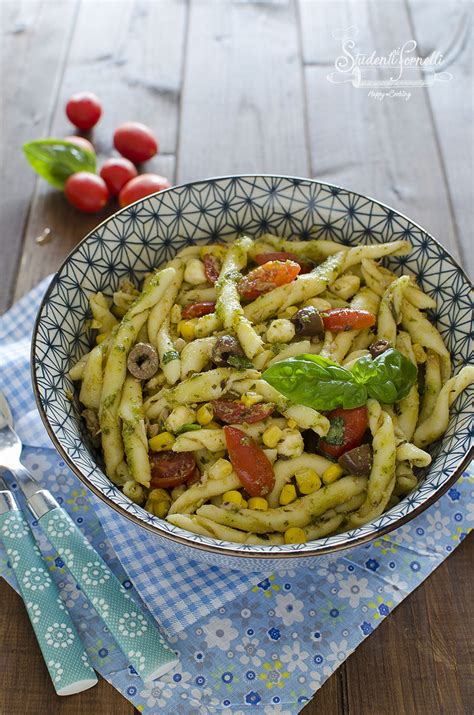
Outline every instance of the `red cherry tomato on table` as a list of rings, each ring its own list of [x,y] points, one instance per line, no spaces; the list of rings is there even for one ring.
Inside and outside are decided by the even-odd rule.
[[[109,193],[105,182],[98,176],[89,172],[79,172],[70,176],[66,181],[64,190],[67,200],[77,209],[83,212],[90,213],[95,213],[101,210],[106,204],[109,198]]]
[[[321,315],[325,329],[334,332],[356,330],[371,327],[376,323],[376,316],[368,311],[348,308],[337,308],[322,312]]]
[[[312,265],[308,262],[294,254],[289,252],[269,252],[255,255],[254,260],[259,266],[271,261],[292,261],[300,265],[301,269],[300,274],[309,273],[312,269]]]
[[[97,96],[91,92],[80,92],[71,96],[66,105],[66,113],[71,123],[80,129],[85,130],[91,129],[98,121],[102,113],[102,108],[99,100]]]
[[[100,175],[107,185],[111,196],[116,196],[129,181],[137,176],[137,171],[133,163],[127,159],[119,157],[120,158],[112,158],[105,161],[100,171]]]
[[[140,199],[167,188],[171,186],[170,182],[164,177],[153,174],[143,174],[137,176],[129,181],[122,189],[119,194],[119,205],[122,208]]]
[[[221,268],[221,262],[218,257],[211,254],[205,254],[203,257],[204,268],[206,277],[209,283],[216,283],[219,277]]]
[[[206,315],[215,312],[215,302],[206,301],[203,302],[191,304],[183,308],[182,313],[182,319],[189,319]]]
[[[274,404],[265,403],[253,405],[249,407],[240,402],[222,399],[223,400],[213,400],[212,405],[215,416],[223,422],[228,424],[253,423],[264,420],[272,414],[275,408]]]
[[[249,272],[237,285],[238,292],[243,299],[248,300],[252,300],[263,294],[264,294],[279,286],[287,284],[293,281],[300,272],[300,265],[291,261],[270,261]]]
[[[326,437],[319,439],[318,448],[325,454],[336,459],[346,452],[360,445],[368,425],[368,414],[366,405],[358,408],[348,409],[338,408],[327,413],[326,416],[329,420],[331,424],[330,429]]]
[[[275,481],[275,477],[272,465],[268,458],[261,448],[254,443],[252,439],[239,429],[226,425],[224,431],[227,448],[234,469],[241,483],[250,496],[264,496],[272,490]]]
[[[73,135],[64,138],[64,140],[74,144],[83,149],[91,152],[95,154],[95,150],[91,142],[87,139],[81,136]]]
[[[128,159],[135,163],[141,163],[153,157],[158,151],[158,143],[150,128],[143,124],[138,122],[126,122],[118,127],[115,131],[114,136],[114,145],[118,152]]]
[[[151,472],[151,480],[150,484],[151,488],[171,488],[185,483],[189,480],[195,481],[197,468],[194,456],[190,453],[181,453],[170,451],[164,451],[160,452],[149,452],[149,457]]]

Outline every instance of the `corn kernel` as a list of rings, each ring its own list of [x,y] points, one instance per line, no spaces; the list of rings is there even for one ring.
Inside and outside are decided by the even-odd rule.
[[[341,466],[337,464],[333,464],[325,470],[322,476],[322,481],[323,479],[324,484],[331,484],[343,475],[343,470]]]
[[[178,331],[183,338],[188,342],[193,340],[195,336],[195,326],[191,321],[181,320],[178,324]]]
[[[163,488],[154,488],[149,492],[148,496],[148,500],[157,501],[170,501],[171,503],[171,498],[169,492]]]
[[[151,450],[156,451],[163,451],[170,450],[174,442],[174,436],[169,432],[162,432],[149,440],[149,446]]]
[[[221,425],[214,421],[210,421],[206,426],[205,425],[206,429],[211,429],[215,430],[217,429],[221,429]]]
[[[290,418],[287,422],[287,425],[289,429],[294,429],[297,427],[297,423],[294,419]]]
[[[206,403],[199,408],[196,414],[197,422],[203,426],[208,425],[213,419],[213,411],[212,407],[210,403]]]
[[[160,518],[164,519],[167,515],[170,507],[171,501],[157,501],[148,499],[145,504],[145,510]]]
[[[253,391],[248,391],[241,396],[241,401],[246,407],[250,407],[262,401],[263,400],[263,396]]]
[[[304,530],[298,527],[292,527],[286,530],[284,535],[284,539],[286,544],[293,544],[306,543],[306,536]]]
[[[223,503],[229,503],[234,504],[241,507],[244,500],[241,494],[236,490],[229,490],[223,494]]]
[[[292,483],[284,485],[280,494],[279,501],[280,505],[283,506],[287,505],[296,500],[297,496],[296,489]]]
[[[290,317],[297,313],[299,309],[298,308],[297,306],[291,305],[285,309],[285,317]]]
[[[224,459],[218,459],[209,469],[209,477],[213,479],[220,479],[224,478],[228,476],[232,473],[233,469],[232,464],[228,460]]]
[[[262,497],[251,497],[248,501],[248,508],[255,510],[264,511],[268,510],[268,504],[267,500]]]
[[[103,333],[96,336],[96,344],[98,345],[104,341],[107,337],[107,333]]]
[[[295,473],[295,478],[299,491],[304,495],[310,494],[318,490],[321,486],[321,479],[314,469],[307,468],[299,470]]]
[[[242,499],[241,508],[246,509],[248,508],[248,501],[247,501],[244,499]]]
[[[262,440],[265,445],[270,448],[275,448],[281,438],[283,433],[281,429],[276,425],[272,425],[266,429],[262,436]]]

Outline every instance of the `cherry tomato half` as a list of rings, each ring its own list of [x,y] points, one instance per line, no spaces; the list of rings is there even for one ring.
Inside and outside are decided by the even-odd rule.
[[[241,297],[246,300],[252,300],[263,294],[268,292],[277,287],[292,282],[298,275],[301,269],[299,265],[291,261],[270,261],[254,269],[244,276],[237,286],[238,291]]]
[[[149,457],[151,472],[151,480],[150,484],[151,488],[171,488],[185,483],[189,480],[194,480],[196,476],[196,464],[194,456],[190,453],[181,453],[170,451],[163,451],[161,452],[149,452]]]
[[[222,399],[212,401],[213,410],[216,417],[223,422],[228,424],[255,423],[264,420],[272,414],[275,408],[274,404],[266,403],[255,404],[249,407],[240,402],[236,401]]]
[[[75,135],[64,137],[64,141],[67,141],[76,145],[82,149],[89,151],[95,154],[95,150],[91,142],[87,139],[81,136]]]
[[[206,277],[209,283],[216,283],[219,277],[221,268],[221,262],[218,257],[211,254],[205,254],[203,257],[204,268]]]
[[[376,323],[376,316],[368,311],[348,308],[335,308],[337,309],[328,310],[321,313],[321,317],[323,321],[325,329],[334,332],[356,330],[371,327]]]
[[[118,127],[115,131],[113,140],[115,148],[125,157],[135,163],[141,163],[153,157],[158,151],[158,143],[150,128],[143,124],[138,122],[126,122]]]
[[[95,213],[101,210],[106,204],[109,198],[109,193],[106,185],[102,178],[89,172],[77,172],[69,177],[65,183],[64,192],[67,199],[75,208],[83,212],[90,213]]]
[[[85,130],[91,129],[98,121],[102,113],[102,108],[99,100],[97,96],[91,92],[78,92],[71,96],[66,105],[66,113],[71,123],[80,129]]]
[[[327,413],[326,416],[329,420],[331,425],[327,435],[319,440],[318,447],[323,453],[335,459],[339,458],[342,454],[360,445],[368,425],[368,414],[366,405],[357,408],[349,409],[338,408]]]
[[[122,208],[140,199],[167,188],[171,186],[170,182],[164,177],[153,174],[143,174],[137,176],[129,181],[121,190],[119,194],[119,205]]]
[[[120,157],[118,158],[111,158],[105,161],[100,171],[100,175],[107,185],[111,196],[116,196],[129,181],[137,176],[137,170],[133,163],[127,159]]]
[[[229,456],[236,473],[243,486],[250,496],[264,496],[272,490],[275,481],[275,477],[272,465],[265,453],[252,439],[239,429],[226,425],[224,431]]]
[[[182,313],[182,319],[188,319],[203,316],[215,312],[215,302],[207,301],[202,302],[191,304],[183,308]]]
[[[297,256],[296,254],[288,252],[269,252],[255,255],[254,260],[259,266],[271,261],[291,261],[299,264],[301,269],[300,273],[302,274],[310,272],[313,266],[307,261]]]

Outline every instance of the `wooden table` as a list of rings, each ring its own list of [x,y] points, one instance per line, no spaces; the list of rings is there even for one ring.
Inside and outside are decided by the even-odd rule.
[[[156,129],[162,153],[147,166],[177,183],[214,175],[243,172],[269,172],[319,177],[372,195],[404,212],[433,233],[472,274],[474,259],[469,229],[472,225],[472,57],[469,52],[469,3],[409,0],[262,2],[191,0],[108,1],[4,0],[0,5],[2,42],[3,102],[0,254],[1,258],[0,309],[4,309],[57,267],[79,239],[116,207],[98,216],[82,216],[66,204],[61,194],[35,178],[21,155],[22,142],[43,136],[61,137],[72,132],[63,112],[66,99],[75,91],[89,89],[101,96],[105,113],[93,136],[100,159],[111,154],[113,127],[128,119],[142,120]],[[366,640],[315,696],[304,712],[340,715],[460,714],[472,712],[473,693],[469,681],[472,658],[472,583],[473,541],[468,540]],[[3,581],[0,585],[1,610],[0,711],[9,715],[82,715],[91,712],[131,715],[134,708],[105,682],[81,695],[63,699],[55,697],[20,599]],[[341,28],[358,27],[356,41],[361,52],[385,55],[414,37],[421,58],[436,50],[444,54],[452,80],[413,90],[408,101],[402,97],[370,98],[367,90],[327,80],[341,51]],[[54,240],[41,247],[34,240],[48,226]]]

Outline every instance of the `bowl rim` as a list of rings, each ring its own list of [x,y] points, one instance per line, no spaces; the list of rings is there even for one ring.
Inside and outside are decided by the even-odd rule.
[[[148,522],[131,513],[104,493],[78,468],[57,437],[50,423],[42,403],[36,372],[35,359],[39,325],[45,304],[59,281],[59,275],[81,246],[99,229],[116,216],[145,201],[188,186],[220,181],[250,178],[262,178],[294,180],[340,190],[370,201],[408,221],[411,225],[421,231],[445,253],[445,257],[460,273],[473,291],[473,284],[464,270],[442,244],[420,225],[396,209],[370,196],[333,183],[310,178],[291,175],[264,173],[246,173],[215,176],[193,181],[183,182],[145,197],[115,212],[101,222],[82,238],[68,254],[55,273],[39,305],[33,328],[30,353],[30,367],[33,392],[38,410],[44,426],[54,446],[73,473],[101,500],[119,514],[154,535],[196,550],[209,552],[217,556],[274,561],[285,559],[304,559],[341,551],[369,542],[401,527],[423,512],[439,499],[458,479],[474,457],[474,444],[469,448],[449,479],[419,505],[401,517],[395,522],[380,526],[371,532],[349,537],[346,542],[330,545],[322,545],[302,551],[277,551],[275,546],[255,545],[252,551],[239,551],[236,544],[208,537],[212,543],[194,542],[191,538],[180,535],[188,533],[182,528],[178,534],[162,531],[159,526]],[[229,547],[220,545],[229,543]]]

